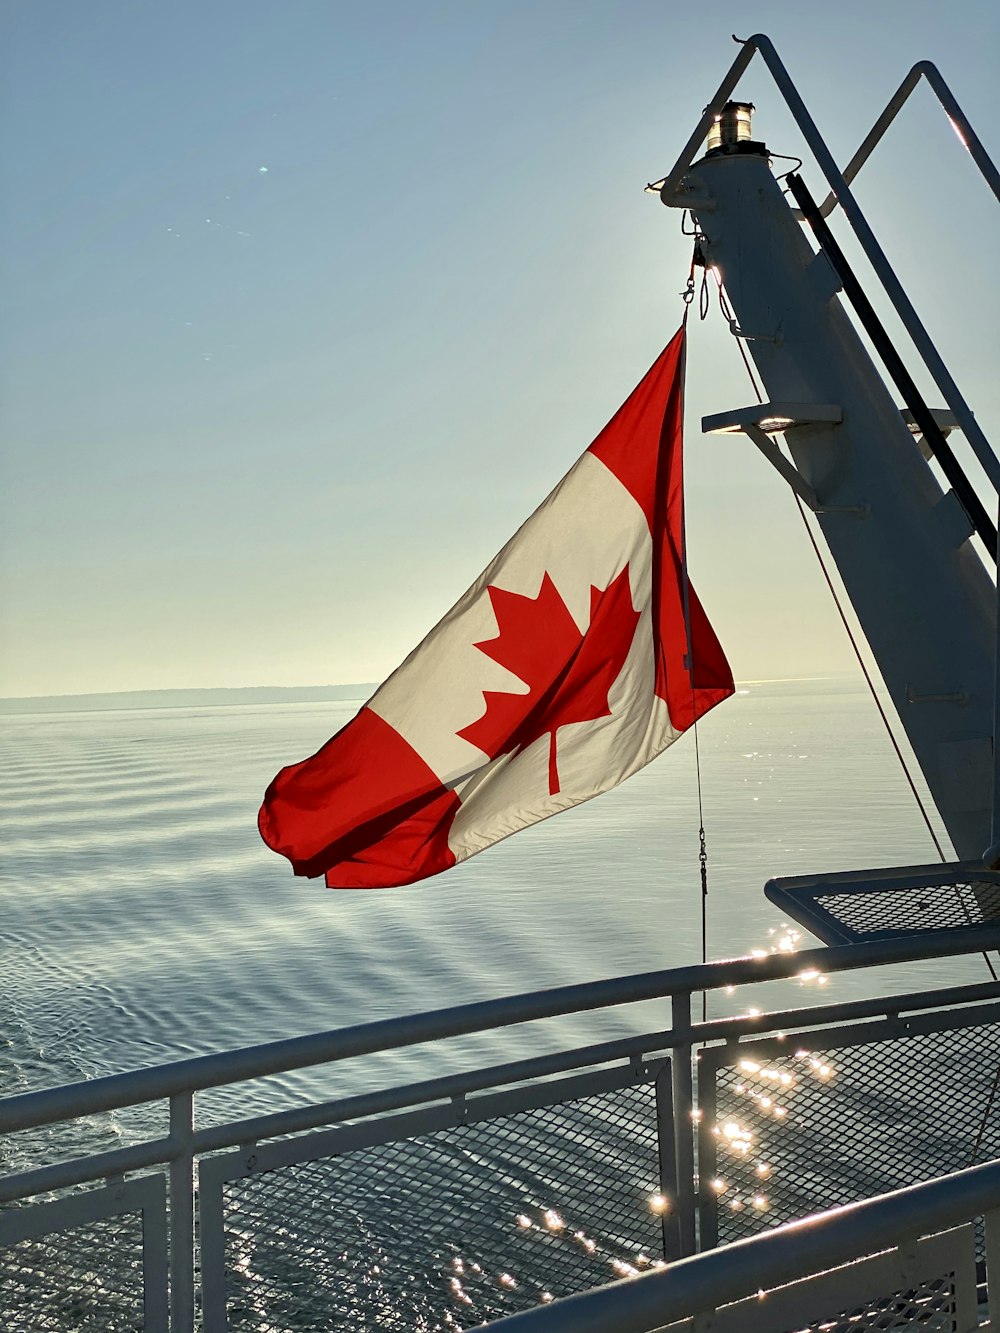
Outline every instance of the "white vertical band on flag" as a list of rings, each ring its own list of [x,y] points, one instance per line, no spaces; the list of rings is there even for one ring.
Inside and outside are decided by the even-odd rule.
[[[527,693],[527,685],[483,653],[476,645],[497,635],[497,622],[486,589],[489,584],[529,597],[537,596],[543,576],[548,572],[582,634],[589,626],[591,587],[606,588],[628,563],[634,606],[640,610],[649,603],[652,542],[643,512],[628,491],[598,459],[586,452],[448,613],[373,696],[368,706],[395,729],[447,786],[453,785],[484,763],[484,752],[456,734],[482,715],[484,690]],[[411,667],[419,671],[419,696],[412,687]],[[647,644],[652,633],[648,616],[645,633]]]

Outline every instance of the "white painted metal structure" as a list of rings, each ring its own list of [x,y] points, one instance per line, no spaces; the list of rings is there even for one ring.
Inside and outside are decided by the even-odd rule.
[[[695,129],[670,172],[654,186],[668,206],[693,209],[699,203],[711,209],[712,201],[706,197],[699,199],[698,181],[687,177],[691,165],[707,139],[710,128],[756,54],[760,54],[783,97],[827,181],[832,196],[847,217],[864,252],[892,302],[913,343],[941,391],[990,482],[1000,493],[1000,462],[928,334],[851,191],[849,184],[922,74],[928,77],[971,155],[996,196],[1000,199],[1000,175],[935,66],[922,61],[910,72],[845,172],[841,172],[768,36],[758,34],[741,43],[741,51],[705,109]],[[828,213],[834,206],[828,201],[822,206]]]
[[[825,252],[815,253],[771,170],[766,150],[712,153],[691,166],[691,154],[702,145],[704,120],[716,114],[756,49],[763,54],[830,183],[832,200],[842,205],[991,482],[1000,484],[1000,466],[915,314],[769,41],[755,36],[745,45],[688,147],[660,188],[665,203],[690,209],[703,233],[706,262],[717,269],[758,372],[772,403],[706,419],[707,431],[739,424],[815,512],[875,658],[959,857],[980,858],[993,843],[993,747],[997,592],[971,539],[973,524],[953,490],[945,491],[913,436],[838,297],[840,281]],[[852,178],[917,78],[910,75],[848,169]],[[997,188],[996,172],[963,116],[964,133],[992,187]],[[962,114],[933,66],[921,66],[952,115]],[[783,430],[791,464],[768,436]]]
[[[1000,1288],[1000,1161],[960,1169],[1000,1151],[995,1064],[1000,1021],[1000,981],[704,1023],[692,1021],[692,996],[702,990],[824,971],[933,959],[1000,947],[1000,924],[990,906],[998,888],[981,863],[992,836],[996,599],[964,505],[941,486],[839,301],[837,272],[808,244],[761,151],[719,152],[690,167],[712,123],[755,53],[761,52],[832,189],[822,212],[840,204],[944,397],[950,414],[938,423],[963,430],[990,483],[1000,491],[1000,466],[857,207],[848,184],[920,76],[927,76],[995,193],[997,174],[936,69],[915,66],[844,174],[839,172],[767,37],[747,41],[661,190],[664,202],[693,212],[771,401],[708,420],[707,428],[743,429],[816,514],[960,858],[958,867],[824,877],[773,886],[781,894],[808,888],[817,920],[848,944],[584,985],[313,1036],[0,1100],[0,1134],[19,1133],[161,1100],[169,1107],[169,1130],[120,1147],[47,1162],[0,1179],[0,1312],[17,1308],[18,1327],[59,1330],[60,1285],[80,1278],[67,1257],[75,1246],[85,1255],[89,1328],[218,1333],[247,1324],[234,1290],[248,1291],[271,1328],[289,1299],[311,1301],[308,1327],[372,1327],[363,1308],[342,1314],[345,1289],[364,1291],[356,1256],[337,1243],[325,1254],[326,1231],[373,1204],[365,1225],[382,1225],[377,1196],[387,1170],[407,1212],[406,1238],[418,1241],[437,1219],[418,1213],[418,1184],[450,1197],[454,1183],[439,1164],[463,1165],[523,1136],[544,1161],[517,1160],[502,1182],[555,1176],[545,1155],[560,1136],[568,1157],[604,1129],[616,1144],[599,1191],[588,1176],[589,1203],[607,1211],[620,1266],[648,1267],[649,1208],[633,1219],[612,1198],[654,1190],[659,1270],[590,1292],[522,1311],[497,1327],[625,1333],[663,1328],[773,1331],[809,1326],[970,1330],[978,1324],[977,1279]],[[439,1078],[202,1126],[195,1120],[195,1095],[232,1083],[563,1014],[670,997],[670,1028]],[[835,1050],[848,1072],[830,1097],[802,1097],[793,1135],[773,1143],[784,1154],[788,1219],[841,1198],[848,1207],[740,1240],[764,1219],[723,1211],[716,1193],[721,1107],[738,1095],[770,1134],[772,1098],[734,1081],[738,1068],[791,1085],[790,1061]],[[130,1220],[134,1235],[113,1276],[131,1284],[131,1312],[98,1308],[111,1279],[93,1272],[87,1229]],[[579,1257],[555,1209],[519,1218],[503,1249],[536,1238],[547,1263]],[[913,892],[937,906],[929,934],[906,906],[887,939],[856,905]],[[913,1150],[886,1124],[864,1122],[866,1098],[898,1110],[903,1079],[907,1112],[926,1099]],[[325,1191],[319,1229],[303,1237],[290,1200],[307,1168]],[[492,1226],[483,1201],[492,1182],[475,1179],[462,1227]],[[447,1291],[443,1274],[400,1271],[397,1290]],[[911,1181],[948,1171],[944,1178],[886,1193],[885,1170],[900,1184],[905,1154]],[[853,924],[841,935],[830,900],[850,897]],[[46,1288],[35,1246],[57,1257]],[[836,1135],[855,1125],[851,1154],[840,1153]],[[501,1127],[490,1149],[467,1135]],[[835,1154],[821,1169],[816,1153],[833,1141]],[[986,1217],[983,1245],[969,1222]],[[772,439],[784,429],[790,462]]]
[[[784,432],[794,466],[819,502],[818,520],[884,679],[959,856],[980,856],[992,842],[992,738],[994,691],[995,589],[971,540],[972,528],[953,491],[945,493],[900,416],[899,410],[835,294],[836,281],[824,256],[815,256],[762,155],[732,155],[701,161],[696,170],[715,207],[695,214],[707,238],[707,260],[718,269],[769,397],[787,404],[836,404],[842,413],[840,423],[812,422],[809,406]]]

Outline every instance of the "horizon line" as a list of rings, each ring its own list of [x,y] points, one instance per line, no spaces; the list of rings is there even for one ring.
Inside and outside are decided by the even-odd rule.
[[[243,686],[178,686],[136,687],[119,690],[91,690],[52,694],[0,696],[0,706],[12,703],[47,702],[142,695],[208,694],[265,692],[372,691],[378,689],[382,681],[357,681],[351,682],[293,685],[276,685],[266,684]],[[847,679],[849,673],[832,673],[821,675],[800,675],[773,677],[748,677],[734,681],[737,687],[755,685]]]

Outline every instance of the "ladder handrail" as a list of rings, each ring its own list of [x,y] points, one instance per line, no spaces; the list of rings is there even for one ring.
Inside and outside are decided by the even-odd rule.
[[[922,61],[914,64],[843,171],[843,178],[848,184],[852,182],[922,78],[927,80],[953,126],[960,141],[969,153],[995,197],[1000,203],[1000,174],[944,78],[932,61]],[[820,213],[825,218],[837,205],[836,195],[831,191],[820,207]]]
[[[1000,494],[1000,463],[904,290],[854,196],[845,174],[841,172],[769,37],[756,33],[745,42],[670,172],[663,179],[660,191],[662,201],[670,207],[697,208],[702,201],[696,190],[685,195],[681,181],[708,134],[709,129],[755,54],[759,52],[829,185],[832,197],[842,208],[858,240],[915,347],[950,408],[993,488]],[[939,74],[930,62],[923,62],[914,68],[927,78],[950,115],[957,109],[964,127],[969,124]],[[977,150],[996,174],[978,139],[973,135]],[[979,155],[972,153],[982,171],[983,165]],[[984,172],[992,188],[993,182],[988,170]]]

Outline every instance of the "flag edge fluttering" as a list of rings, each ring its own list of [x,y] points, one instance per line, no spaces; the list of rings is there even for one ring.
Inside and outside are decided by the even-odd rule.
[[[429,878],[524,828],[600,795],[646,765],[716,705],[735,692],[731,668],[687,576],[683,504],[683,397],[685,330],[682,326],[597,437],[547,498],[522,525],[466,593],[410,653],[349,722],[309,758],[281,769],[267,788],[257,821],[261,836],[268,846],[288,858],[297,875],[324,876],[330,888],[395,887]],[[652,544],[651,598],[654,695],[665,702],[673,734],[621,777],[520,823],[457,858],[447,837],[462,803],[454,788],[462,783],[445,781],[377,711],[377,701],[417,659],[436,634],[490,586],[486,580],[587,457],[602,465],[642,510]],[[337,801],[342,812],[338,834],[310,848],[302,846],[301,829]],[[650,429],[647,417],[651,401],[660,420],[652,478],[632,437]],[[398,853],[395,862],[379,861],[378,852],[387,848]],[[665,617],[671,625],[671,641],[667,646],[661,629]],[[478,772],[497,762],[487,754]]]

